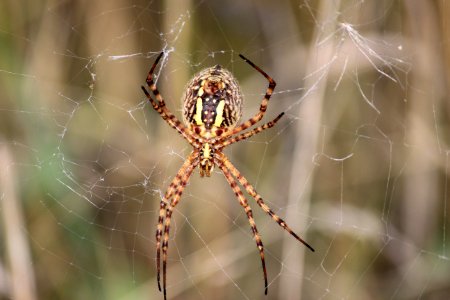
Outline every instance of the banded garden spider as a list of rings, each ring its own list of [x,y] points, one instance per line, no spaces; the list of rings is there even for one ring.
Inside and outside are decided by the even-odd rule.
[[[167,258],[170,224],[173,211],[180,200],[183,191],[194,169],[198,166],[200,170],[200,175],[209,177],[215,165],[219,167],[246,213],[260,254],[265,284],[265,295],[268,291],[268,284],[263,245],[254,220],[252,210],[238,185],[237,181],[244,187],[247,192],[268,215],[283,228],[312,251],[315,250],[289,228],[287,224],[268,207],[255,189],[221,151],[225,147],[250,137],[274,126],[284,114],[283,112],[270,122],[246,132],[242,132],[260,121],[265,114],[269,100],[276,85],[275,81],[256,65],[242,55],[238,55],[268,80],[269,84],[259,110],[254,116],[242,124],[235,126],[242,114],[242,97],[238,83],[231,73],[218,65],[203,70],[194,76],[188,84],[184,95],[183,112],[184,125],[170,112],[155,84],[153,78],[154,71],[164,53],[162,51],[156,59],[149,72],[146,81],[157,101],[152,98],[143,85],[142,89],[153,107],[167,123],[186,139],[194,148],[170,184],[160,204],[159,216],[156,234],[156,256],[158,288],[161,292],[160,276],[161,252],[162,247],[163,269],[163,293],[166,300],[166,281]]]

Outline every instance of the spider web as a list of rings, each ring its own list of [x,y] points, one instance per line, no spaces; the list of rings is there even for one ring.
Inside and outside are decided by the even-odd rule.
[[[191,74],[215,64],[222,64],[238,78],[245,97],[243,121],[258,110],[268,82],[237,56],[241,52],[272,76],[278,84],[263,121],[269,120],[283,111],[287,114],[274,128],[224,150],[229,158],[262,196],[267,204],[317,251],[312,253],[285,232],[248,197],[265,247],[269,284],[268,299],[443,299],[449,290],[448,213],[449,169],[447,76],[448,52],[448,4],[443,1],[285,1],[281,3],[236,1],[55,1],[29,2],[25,9],[12,1],[2,3],[0,23],[0,95],[1,234],[0,255],[0,299],[163,299],[156,286],[155,235],[160,199],[189,152],[190,146],[154,112],[140,89],[158,52],[165,53],[157,73],[157,84],[170,109],[181,119],[181,94]],[[200,178],[197,170],[192,177],[173,216],[169,246],[168,271],[168,299],[263,299],[264,288],[259,256],[246,216],[222,174],[216,170],[211,178]]]

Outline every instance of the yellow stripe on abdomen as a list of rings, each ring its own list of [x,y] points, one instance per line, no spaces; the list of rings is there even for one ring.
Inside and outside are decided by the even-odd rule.
[[[214,126],[218,127],[222,124],[223,120],[223,114],[225,105],[225,101],[222,99],[217,106],[216,110],[216,114],[214,124]]]
[[[194,118],[195,121],[197,125],[201,125],[203,124],[202,117],[202,111],[203,109],[202,98],[200,97],[197,98],[196,107],[196,112]]]

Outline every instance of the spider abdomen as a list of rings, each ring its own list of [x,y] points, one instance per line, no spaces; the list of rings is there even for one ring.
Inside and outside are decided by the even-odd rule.
[[[208,130],[215,128],[230,128],[234,127],[240,118],[242,113],[242,96],[237,81],[230,72],[224,69],[219,65],[202,70],[193,77],[186,87],[183,102],[183,115],[185,123],[190,126],[198,126]]]

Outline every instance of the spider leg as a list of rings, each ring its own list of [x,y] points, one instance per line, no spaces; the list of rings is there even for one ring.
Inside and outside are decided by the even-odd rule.
[[[147,76],[146,81],[146,82],[148,86],[151,90],[160,104],[164,104],[164,101],[154,82],[153,78],[153,74],[155,69],[158,64],[164,53],[165,52],[161,52],[157,57],[152,66]]]
[[[191,137],[196,135],[182,124],[174,115],[170,113],[166,107],[164,102],[157,103],[149,94],[145,87],[141,86],[141,87],[151,104],[155,111],[159,113],[164,120],[181,135],[193,146],[198,146],[198,141]]]
[[[244,140],[253,136],[261,132],[266,129],[273,127],[279,120],[284,114],[284,112],[280,113],[276,118],[269,122],[250,131],[246,132],[234,137],[228,139],[223,142],[222,141],[221,148],[222,148],[242,140]]]
[[[142,85],[141,87],[142,89],[154,108],[170,126],[178,131],[190,144],[194,146],[198,146],[198,142],[191,136],[197,137],[197,135],[188,128],[184,126],[182,122],[178,120],[174,114],[167,108],[164,100],[156,86],[153,79],[153,74],[155,69],[164,53],[165,52],[161,52],[156,59],[149,72],[147,77],[146,82],[148,86],[156,98],[157,102],[153,100],[153,99],[147,91]]]
[[[164,198],[160,202],[160,206],[158,222],[156,233],[156,253],[157,275],[158,290],[161,291],[160,278],[160,267],[161,245],[161,238],[163,233],[163,229],[164,213],[166,209],[169,200],[173,195],[178,190],[185,179],[188,173],[190,177],[190,173],[186,171],[191,167],[193,169],[192,165],[195,160],[198,156],[198,152],[194,151],[194,152],[190,154],[170,184],[166,192]]]
[[[268,284],[267,273],[265,263],[264,249],[262,241],[257,229],[256,224],[254,220],[252,210],[238,185],[236,181],[230,172],[222,162],[218,159],[216,159],[216,162],[223,173],[232,189],[239,201],[241,206],[243,207],[246,213],[258,248],[260,253],[261,260],[264,277],[265,287],[265,293],[267,296],[268,288]]]
[[[156,98],[160,107],[161,107],[169,118],[181,124],[181,123],[168,109],[165,104],[165,102],[163,98],[155,84],[153,78],[153,74],[155,69],[164,53],[165,52],[161,52],[156,59],[149,72],[147,77],[146,82],[148,86]]]
[[[167,276],[167,257],[169,237],[170,226],[172,214],[174,209],[179,202],[183,191],[188,182],[189,179],[193,171],[196,167],[199,161],[194,158],[187,167],[182,177],[176,190],[170,205],[166,206],[165,222],[164,227],[164,237],[162,245],[163,259],[163,286],[164,300],[167,296],[166,290]]]
[[[158,222],[156,234],[156,249],[157,255],[156,253],[157,274],[157,282],[159,291],[161,292],[160,277],[160,266],[161,246],[161,241],[162,231],[164,216],[164,212],[166,208],[167,204],[166,203],[166,197],[164,197],[164,199],[160,201],[160,206]]]
[[[256,201],[259,206],[268,214],[270,215],[272,219],[276,222],[284,229],[309,249],[314,252],[315,250],[305,241],[301,238],[287,225],[285,221],[278,216],[270,207],[266,205],[262,198],[256,191],[254,188],[247,180],[236,168],[228,159],[225,155],[221,153],[216,154],[221,156],[219,156],[219,160],[223,161],[224,166],[231,171],[232,174],[237,178],[240,183],[246,190]]]
[[[265,95],[261,103],[259,112],[248,120],[230,131],[226,133],[226,136],[233,135],[238,133],[252,126],[261,120],[266,112],[267,106],[274,89],[275,89],[276,83],[270,76],[252,62],[241,54],[238,55],[251,66],[255,69],[266,78],[269,82]]]

